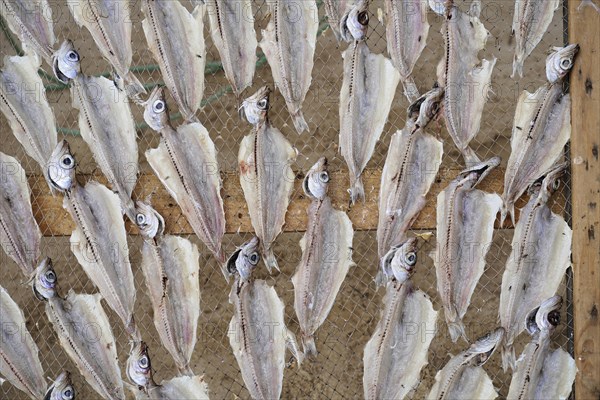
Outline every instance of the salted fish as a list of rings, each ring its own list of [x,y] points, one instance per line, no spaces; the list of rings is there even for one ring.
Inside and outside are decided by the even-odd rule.
[[[70,11],[79,27],[85,27],[90,33],[103,57],[111,64],[114,70],[114,79],[121,89],[134,98],[138,95],[146,92],[143,86],[130,70],[132,59],[132,43],[131,36],[133,24],[130,15],[129,0],[66,0]]]
[[[546,60],[546,73],[549,82],[538,89],[535,93],[523,92],[519,98],[515,115],[511,140],[511,152],[506,171],[504,182],[502,222],[509,213],[514,223],[515,221],[514,204],[534,181],[555,164],[563,153],[566,144],[570,137],[571,131],[570,111],[571,107],[570,95],[563,93],[563,79],[568,73],[573,65],[574,58],[579,49],[578,45],[573,44],[562,48],[557,48]]]
[[[24,148],[26,153],[38,163],[46,178],[46,165],[57,143],[57,134],[55,118],[47,100],[43,83],[37,72],[41,62],[40,58],[34,55],[4,57],[4,65],[0,73],[0,109],[8,121],[14,135]]]
[[[555,12],[558,8],[560,4],[560,0],[515,0],[515,5],[512,26],[512,33],[515,38],[515,53],[513,63],[513,72],[511,76],[513,78],[518,74],[522,79],[523,75],[523,66],[526,59],[537,46],[546,32],[553,18]]]
[[[436,375],[434,384],[426,399],[431,400],[471,399],[490,400],[497,398],[498,394],[495,389],[492,381],[482,367],[491,357],[503,338],[504,332],[503,328],[497,328],[477,340],[466,350],[451,358],[445,366]]]
[[[281,394],[284,368],[286,363],[285,356],[286,346],[290,349],[300,365],[302,355],[299,352],[294,334],[284,324],[284,305],[273,287],[269,286],[266,281],[252,279],[251,274],[261,258],[258,253],[259,239],[254,237],[235,252],[228,261],[228,271],[236,276],[228,300],[234,307],[234,313],[228,329],[229,340],[240,369],[245,385],[253,399],[279,399]]]
[[[41,300],[46,300],[46,313],[56,333],[63,348],[91,387],[103,398],[113,400],[124,400],[125,396],[118,361],[115,339],[107,316],[102,307],[100,294],[78,294],[70,290],[66,298],[61,298],[57,292],[57,284],[58,280],[50,259],[45,259],[37,269],[35,277],[32,283],[35,294]]]
[[[562,297],[554,296],[545,301],[528,315],[526,324],[529,333],[532,337],[532,341],[527,344],[516,365],[516,369],[513,374],[507,398],[509,400],[542,399],[565,399],[569,398],[577,370],[574,359],[566,352],[560,348],[551,350],[551,335],[556,327],[560,322],[560,309],[562,305]]]
[[[350,219],[345,212],[334,209],[327,194],[330,177],[327,168],[327,159],[322,156],[307,174],[303,184],[305,194],[312,200],[308,210],[308,221],[307,230],[300,242],[302,253],[302,258],[291,279],[294,286],[295,295],[294,306],[302,333],[301,337],[305,356],[315,357],[317,353],[314,336],[316,331],[323,323],[331,310],[341,286],[351,266],[355,265],[352,259],[352,243],[354,233]]]
[[[179,1],[163,0],[142,0],[142,10],[145,16],[142,25],[149,48],[159,65],[165,84],[178,106],[179,110],[186,121],[196,121],[195,113],[200,106],[204,90],[204,72],[206,60],[206,51],[203,33],[204,25],[203,21],[206,8],[204,4],[198,4],[190,14]]]
[[[437,116],[443,96],[443,90],[436,87],[425,94],[409,107],[409,116],[405,127],[397,132],[392,136],[382,175],[379,196],[379,218],[377,230],[378,249],[379,257],[383,257],[391,248],[405,240],[407,232],[425,205],[425,198],[436,177],[440,165],[443,152],[443,146],[441,142],[432,136],[424,132],[426,125]]]
[[[485,257],[492,241],[495,220],[502,203],[499,195],[487,193],[474,188],[500,163],[500,158],[494,157],[489,160],[465,169],[437,196],[437,248],[431,255],[435,263],[438,289],[443,304],[445,317],[452,341],[456,342],[459,337],[467,338],[462,320],[466,313],[476,286],[485,269]]]
[[[30,197],[30,191],[25,172],[16,159],[0,152],[0,170],[2,174],[0,181],[0,226],[0,244],[7,255],[13,259],[20,268],[25,276],[29,278],[36,269],[40,253],[41,232],[33,215]]]
[[[412,238],[396,246],[386,255],[383,270],[388,280],[380,319],[372,336],[365,346],[363,358],[364,370],[363,379],[364,395],[365,399],[404,399],[418,383],[421,369],[427,364],[427,355],[430,344],[433,338],[438,314],[433,308],[431,301],[427,295],[413,286],[410,278],[417,261],[417,240]]]
[[[0,374],[18,389],[27,394],[32,400],[41,400],[46,392],[46,382],[38,354],[39,350],[26,326],[25,316],[23,312],[5,289],[0,285]]]
[[[164,235],[164,219],[151,206],[142,202],[137,202],[136,223],[144,240],[142,248],[142,261],[141,265],[152,306],[154,315],[154,323],[162,343],[174,359],[180,372],[189,376],[193,375],[189,365],[196,342],[198,321],[200,314],[199,257],[197,246],[186,239],[176,236]]]
[[[349,191],[352,205],[359,199],[364,201],[365,197],[361,175],[372,155],[386,123],[396,89],[400,79],[400,75],[389,59],[382,55],[372,53],[364,41],[368,25],[367,4],[361,0],[344,18],[345,27],[342,35],[346,38],[353,38],[354,42],[344,51],[343,81],[340,96],[340,125],[339,144],[341,153],[348,165],[350,177],[350,187]]]
[[[219,52],[225,74],[231,84],[234,94],[239,98],[242,92],[252,84],[255,71],[257,58],[256,53],[257,41],[252,10],[252,4],[250,0],[206,0],[210,25],[210,31],[214,45]]]
[[[52,10],[49,4],[48,0],[0,0],[0,13],[5,19],[10,29],[21,41],[26,53],[30,53],[28,50],[30,49],[51,64],[51,57],[56,39],[54,34]]]
[[[301,109],[312,80],[312,74],[317,33],[319,25],[318,9],[315,0],[304,0],[299,2],[295,0],[266,0],[269,7],[271,18],[266,29],[262,31],[262,39],[259,44],[264,53],[271,68],[275,85],[282,94],[292,118],[295,129],[299,134],[309,130]]]
[[[57,146],[51,159],[49,177],[55,189],[64,195],[63,206],[70,214],[76,226],[70,238],[71,250],[90,279],[99,290],[102,296],[121,319],[129,335],[137,336],[133,313],[136,295],[133,275],[129,259],[129,252],[123,218],[121,212],[119,197],[106,187],[93,180],[82,186],[77,182],[75,175],[76,162],[71,153],[68,143],[63,140]]]
[[[489,92],[492,72],[497,60],[494,56],[491,61],[485,59],[480,62],[478,54],[484,47],[489,33],[482,24],[479,18],[481,7],[479,0],[473,1],[469,14],[464,13],[455,6],[453,0],[448,0],[442,13],[444,17],[441,32],[444,39],[445,49],[444,57],[439,64],[437,70],[438,82],[445,91],[445,96],[443,104],[443,113],[447,129],[456,146],[461,152],[467,164],[479,163],[479,158],[468,145],[478,133],[480,128],[482,114]],[[439,13],[440,9],[433,9]]]
[[[238,159],[240,174],[240,181],[248,207],[251,220],[254,229],[261,242],[261,254],[270,273],[274,269],[279,270],[278,264],[272,250],[273,243],[282,230],[293,187],[295,175],[290,165],[296,160],[297,152],[279,130],[271,125],[268,116],[270,88],[262,87],[258,92],[244,101],[242,106],[242,110],[247,120],[254,126],[252,132],[242,140],[238,155]]]
[[[503,275],[500,298],[499,317],[501,324],[506,330],[506,336],[502,347],[503,365],[505,370],[509,367],[515,370],[515,354],[513,346],[514,339],[526,328],[526,317],[529,312],[555,293],[570,264],[572,231],[562,217],[552,212],[547,203],[559,185],[559,179],[569,165],[565,163],[554,167],[532,185],[529,191],[531,196],[529,201],[521,212],[521,216],[516,226],[512,242],[512,250],[507,262],[505,271]]]
[[[343,40],[340,31],[340,23],[342,18],[346,13],[348,9],[354,5],[355,0],[324,0],[325,11],[328,19],[329,26],[332,30],[338,42]]]
[[[46,400],[74,400],[76,397],[76,392],[71,381],[71,374],[67,371],[63,371],[54,381],[49,387],[43,399]]]
[[[164,89],[157,87],[151,94],[145,105],[144,118],[150,127],[162,135],[158,148],[146,150],[146,158],[157,176],[180,207],[195,233],[215,256],[219,262],[225,262],[225,257],[221,245],[225,229],[225,218],[221,193],[221,184],[215,146],[206,129],[200,122],[194,122],[181,125],[175,131],[170,122]]]
[[[410,102],[415,101],[419,96],[418,90],[411,76],[414,67],[424,48],[425,48],[430,26],[427,19],[427,4],[421,0],[385,0],[386,28],[387,48],[394,66],[399,71],[401,80],[404,87],[404,93]]]

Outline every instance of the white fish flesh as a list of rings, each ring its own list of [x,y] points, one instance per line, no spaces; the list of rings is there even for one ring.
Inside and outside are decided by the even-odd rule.
[[[301,337],[305,356],[316,356],[317,352],[315,344],[314,334],[323,323],[331,310],[341,286],[351,266],[353,266],[352,255],[353,228],[350,220],[345,212],[334,209],[327,194],[327,190],[330,178],[327,169],[327,162],[326,158],[321,158],[311,169],[305,178],[303,186],[306,194],[312,200],[308,210],[308,221],[307,230],[300,242],[302,253],[302,258],[292,278],[295,294],[294,306],[302,333]]]
[[[206,52],[203,31],[206,6],[201,4],[195,7],[191,15],[179,1],[163,0],[142,0],[142,10],[145,16],[142,25],[150,51],[159,65],[165,84],[178,106],[179,110],[186,121],[196,121],[195,113],[200,106],[204,90],[204,72],[206,60]]]
[[[267,115],[269,107],[269,88],[263,87],[257,93],[245,100],[242,106],[246,119],[254,126],[253,131],[242,140],[238,155],[238,161],[240,173],[240,181],[248,207],[251,221],[255,231],[261,242],[262,256],[269,271],[279,268],[272,250],[273,243],[282,230],[294,183],[295,175],[290,165],[296,160],[297,153],[288,140],[283,136],[279,130],[271,125]]]
[[[268,26],[262,33],[261,47],[271,68],[275,84],[285,100],[295,128],[299,134],[309,129],[302,112],[302,104],[311,84],[317,33],[319,25],[318,9],[315,0],[304,0],[299,2],[295,0],[267,0],[271,16]]]
[[[71,374],[67,371],[63,371],[54,381],[47,390],[43,400],[74,400],[76,397],[76,393],[71,381]]]
[[[25,172],[16,159],[0,152],[0,166],[2,174],[0,181],[1,194],[0,199],[0,244],[8,256],[13,259],[27,278],[31,277],[36,268],[40,253],[41,232],[33,214],[30,198],[30,191]]]
[[[346,14],[347,10],[353,6],[356,0],[324,0],[325,11],[327,16],[329,25],[338,41],[342,41],[343,39],[340,32],[340,25],[342,17]]]
[[[484,192],[474,188],[501,162],[497,156],[487,161],[476,165],[463,171],[437,197],[437,247],[431,256],[435,263],[438,289],[443,305],[445,317],[452,341],[456,342],[459,337],[467,338],[462,320],[466,313],[476,286],[485,269],[485,257],[492,241],[495,220],[502,203],[499,195]]]
[[[521,212],[521,216],[516,226],[512,242],[512,250],[507,262],[505,271],[503,275],[500,298],[499,315],[502,327],[507,331],[502,350],[504,370],[510,367],[514,370],[515,364],[514,340],[526,327],[526,317],[529,312],[555,293],[567,270],[570,265],[571,251],[572,231],[562,217],[553,213],[547,203],[551,196],[558,187],[560,177],[568,164],[560,164],[549,171],[530,187],[530,200]]]
[[[219,262],[224,262],[225,258],[221,245],[225,229],[225,218],[221,193],[221,184],[215,146],[204,126],[198,122],[189,123],[179,126],[176,131],[170,123],[164,90],[157,87],[150,96],[145,105],[144,118],[150,127],[161,134],[161,140],[158,148],[146,150],[146,158],[157,176],[180,207],[195,233],[215,256]]]
[[[257,59],[256,53],[257,41],[252,10],[252,4],[250,0],[207,0],[206,4],[210,23],[210,31],[213,42],[220,55],[224,71],[232,87],[234,94],[239,98],[244,89],[252,85]]]

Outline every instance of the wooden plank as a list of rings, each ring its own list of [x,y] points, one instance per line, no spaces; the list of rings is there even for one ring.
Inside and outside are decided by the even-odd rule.
[[[577,57],[571,76],[572,118],[571,153],[572,165],[573,277],[574,344],[575,358],[579,372],[576,379],[575,391],[576,399],[600,399],[600,322],[598,318],[600,303],[600,165],[599,157],[600,133],[600,14],[589,6],[579,8],[580,1],[568,1],[569,39],[570,43],[579,43],[581,49]]]
[[[381,174],[381,170],[366,170],[363,177],[366,194],[366,202],[351,207],[348,203],[348,195],[349,179],[346,171],[332,172],[329,194],[335,207],[347,212],[356,230],[373,230],[377,228],[378,218],[378,197]],[[34,213],[44,236],[59,236],[70,235],[74,226],[73,222],[62,206],[62,196],[52,196],[42,176],[31,176],[29,182],[32,192],[32,204]],[[151,174],[141,174],[133,196],[138,199],[145,199],[149,197],[153,206],[165,218],[166,232],[173,234],[189,234],[193,233],[180,209],[155,176]],[[222,173],[224,206],[226,219],[226,231],[229,233],[253,231],[238,175],[234,173]],[[441,171],[428,196],[426,206],[413,226],[414,229],[425,230],[435,229],[436,219],[435,198],[460,171],[458,168]],[[306,213],[309,201],[302,191],[302,173],[297,173],[292,201],[288,210],[284,232],[305,231],[307,222]],[[484,191],[502,193],[504,170],[497,168],[481,184],[480,188]],[[564,208],[564,195],[555,196],[558,200],[553,208],[560,213]],[[101,176],[80,176],[78,180],[82,183],[90,179],[96,179],[103,183],[107,181]],[[137,234],[137,229],[127,221],[127,232]],[[517,205],[517,209],[525,204],[523,198]]]

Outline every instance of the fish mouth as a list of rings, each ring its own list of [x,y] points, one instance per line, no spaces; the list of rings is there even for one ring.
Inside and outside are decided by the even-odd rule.
[[[505,331],[503,328],[498,328],[481,337],[471,346],[471,352],[476,355],[473,360],[476,366],[480,366],[486,363],[493,354],[504,337]]]
[[[561,296],[556,295],[546,300],[538,307],[532,310],[526,317],[526,327],[529,334],[533,336],[536,333],[542,330],[551,330],[560,324],[560,308],[561,310],[563,300]]]
[[[475,187],[495,168],[500,165],[501,161],[501,157],[495,156],[485,161],[481,162],[466,169],[461,172],[460,177],[460,181],[472,181],[471,187]]]
[[[540,189],[544,191],[548,196],[555,192],[558,188],[558,184],[559,180],[565,173],[569,165],[567,162],[563,162],[552,167],[534,182],[529,186],[528,192],[530,195],[535,193]]]

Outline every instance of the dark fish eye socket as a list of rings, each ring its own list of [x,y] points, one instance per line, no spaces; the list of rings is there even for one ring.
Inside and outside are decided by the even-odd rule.
[[[63,393],[63,398],[67,400],[69,400],[73,399],[73,391],[69,386]]]
[[[557,190],[560,186],[560,179],[559,181],[558,179],[554,181],[552,185],[553,190]]]
[[[50,270],[48,271],[47,271],[45,275],[45,279],[50,283],[54,283],[56,280],[56,275],[54,271]]]
[[[79,54],[77,52],[73,51],[69,51],[67,54],[67,58],[71,61],[79,61]]]
[[[408,252],[406,259],[407,263],[412,266],[416,263],[417,257],[415,253],[413,252],[409,253]]]
[[[369,17],[367,12],[365,11],[363,11],[358,14],[358,21],[361,25],[365,26],[367,25],[369,21]]]
[[[145,356],[143,356],[139,361],[139,363],[140,367],[145,368],[147,368],[149,363],[148,360],[149,359]]]
[[[258,253],[255,252],[250,255],[249,260],[252,265],[256,265],[258,262],[259,261],[259,257]]]
[[[322,172],[319,177],[321,181],[325,183],[329,182],[330,178],[328,173],[326,172]]]
[[[163,112],[165,108],[165,105],[164,101],[160,100],[158,100],[154,102],[153,107],[153,111],[157,113],[159,113]]]
[[[73,168],[74,165],[74,161],[73,157],[67,154],[62,157],[60,163],[61,161],[61,165],[69,169]]]
[[[267,99],[263,99],[258,102],[258,107],[264,110],[267,108],[268,104],[268,103]]]
[[[564,69],[569,68],[571,65],[571,60],[569,59],[563,59],[561,62],[561,67]]]
[[[144,214],[140,213],[136,215],[136,220],[139,225],[141,225],[145,224],[146,220],[146,218]]]

